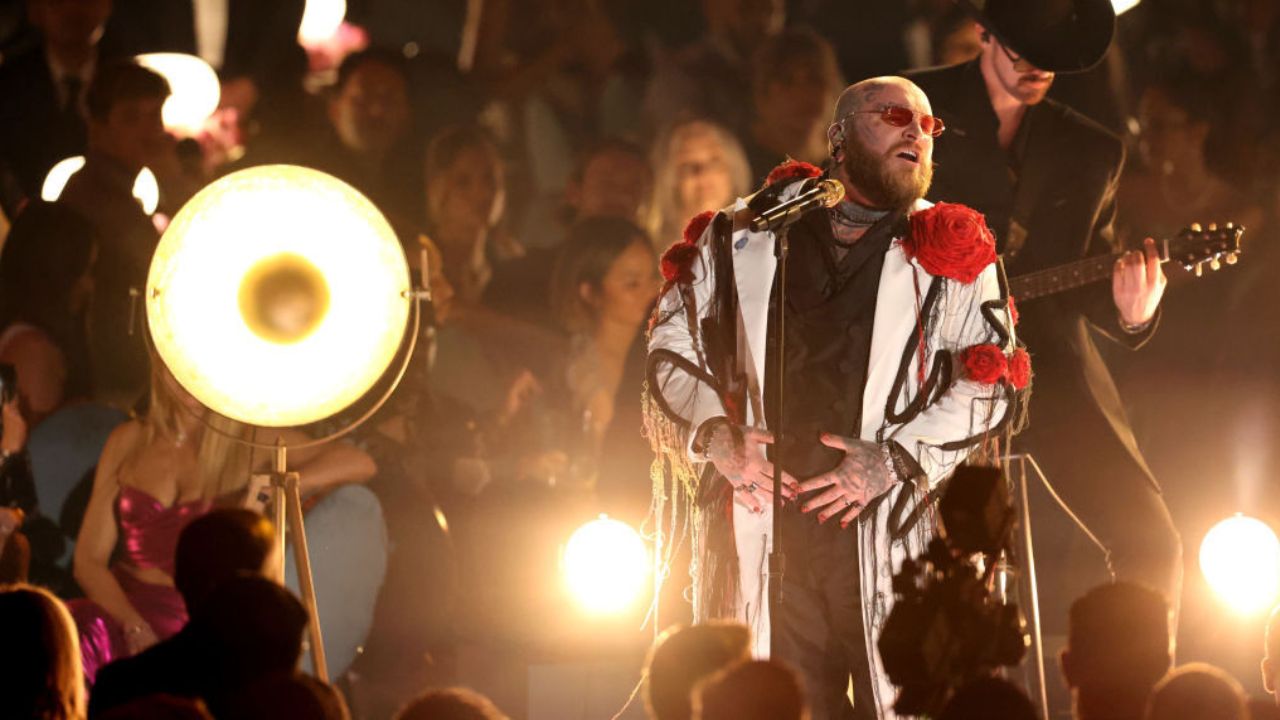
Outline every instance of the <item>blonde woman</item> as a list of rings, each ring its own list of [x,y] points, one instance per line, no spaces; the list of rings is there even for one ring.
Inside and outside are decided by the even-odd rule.
[[[0,661],[0,696],[3,700],[3,716],[27,720],[84,720],[86,712],[86,699],[80,652],[74,623],[64,604],[45,589],[27,585],[0,586],[0,637],[4,638]]]
[[[445,274],[462,304],[478,303],[492,276],[492,262],[524,256],[524,247],[504,230],[501,223],[505,212],[505,164],[497,146],[485,130],[477,126],[456,126],[441,131],[429,141],[425,162],[425,191],[428,235],[442,253]]]
[[[696,119],[678,123],[670,127],[654,144],[651,159],[655,180],[651,228],[654,233],[655,248],[659,253],[672,243],[680,239],[684,227],[690,218],[702,212],[722,209],[738,197],[747,195],[751,189],[751,169],[742,146],[734,135],[724,127],[707,120]]]
[[[152,355],[151,404],[146,415],[119,426],[108,439],[97,466],[93,488],[75,550],[73,571],[87,598],[70,604],[80,632],[86,678],[92,683],[98,668],[116,658],[132,655],[177,632],[187,621],[187,611],[173,583],[175,551],[179,534],[187,524],[216,506],[243,504],[251,473],[266,470],[271,454],[252,450],[231,437],[249,438],[251,429],[210,413],[178,384],[159,358]],[[342,482],[364,482],[377,470],[369,456],[352,446],[338,443],[290,453],[290,466],[302,473],[304,493]],[[285,442],[303,441],[301,434],[284,431]],[[206,430],[206,422],[221,431]]]

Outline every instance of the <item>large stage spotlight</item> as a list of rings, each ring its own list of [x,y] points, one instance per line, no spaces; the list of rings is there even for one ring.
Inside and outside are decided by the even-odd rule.
[[[41,187],[41,199],[47,202],[56,202],[61,195],[71,177],[82,169],[86,161],[84,156],[73,156],[59,161],[49,171]],[[150,169],[144,167],[135,179],[132,188],[132,196],[139,201],[147,215],[153,214],[158,206],[159,192],[157,180]]]
[[[373,204],[345,183],[316,170],[278,165],[252,168],[228,175],[200,191],[174,218],[156,249],[147,284],[147,315],[158,352],[183,387],[205,405],[233,419],[260,426],[298,427],[331,416],[365,394],[389,364],[403,337],[411,305],[408,266],[395,233]]]
[[[649,576],[650,558],[645,544],[638,532],[625,523],[603,515],[583,525],[572,534],[564,550],[562,564],[566,584],[575,602],[586,612],[593,615],[604,615],[622,612],[634,606],[647,586]]]
[[[1112,0],[1112,3],[1115,14],[1118,16],[1132,9],[1138,5],[1141,0]]]
[[[182,387],[215,413],[262,428],[302,426],[336,414],[364,395],[387,369],[404,337],[412,309],[413,325],[409,347],[394,379],[374,407],[343,429],[292,449],[313,446],[341,435],[372,415],[391,393],[411,358],[420,315],[415,301],[426,294],[411,287],[407,263],[395,233],[373,204],[350,186],[322,172],[294,166],[259,166],[227,175],[201,190],[178,212],[157,246],[150,268],[145,297],[149,330],[157,352]],[[302,519],[298,473],[288,471],[284,440],[270,444],[249,443],[276,452],[271,484],[276,488],[275,513],[283,574],[285,528],[291,536],[303,598],[311,615],[312,651],[317,675],[327,676]]]
[[[1220,599],[1241,614],[1251,615],[1266,611],[1274,605],[1280,592],[1280,541],[1273,530],[1260,520],[1238,514],[1218,523],[1207,533],[1200,547],[1200,565],[1207,582]]]
[[[169,83],[171,94],[165,101],[162,111],[164,124],[167,130],[184,137],[193,137],[201,132],[206,122],[219,107],[221,86],[215,71],[202,58],[182,53],[149,53],[135,57],[138,63],[163,76]]]

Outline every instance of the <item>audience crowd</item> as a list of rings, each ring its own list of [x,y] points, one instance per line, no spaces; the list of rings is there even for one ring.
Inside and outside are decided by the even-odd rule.
[[[978,51],[976,26],[949,0],[484,0],[349,0],[346,21],[326,42],[298,36],[304,0],[210,3],[161,0],[6,0],[0,13],[0,386],[0,638],[0,716],[20,718],[150,717],[505,718],[485,697],[451,686],[458,638],[488,623],[497,581],[476,568],[547,503],[577,502],[639,525],[649,511],[651,455],[641,427],[645,322],[662,285],[658,259],[691,217],[749,193],[785,158],[823,163],[830,109],[843,86],[866,77],[971,59]],[[433,301],[417,359],[388,403],[346,440],[289,456],[301,475],[308,515],[334,517],[334,544],[349,539],[371,555],[333,553],[331,577],[370,577],[369,587],[347,588],[362,655],[337,669],[358,703],[299,669],[307,613],[282,580],[260,481],[270,458],[248,450],[254,430],[214,416],[183,390],[147,343],[139,298],[152,252],[170,219],[197,190],[225,174],[268,162],[314,166],[351,184],[383,211]],[[1146,0],[1120,18],[1117,41],[1100,68],[1055,83],[1052,94],[1123,136],[1130,150],[1116,225],[1129,243],[1204,220],[1246,223],[1253,268],[1229,284],[1206,282],[1173,303],[1153,353],[1195,373],[1263,371],[1278,348],[1251,347],[1254,366],[1223,368],[1226,327],[1213,319],[1248,309],[1247,322],[1266,322],[1274,307],[1259,307],[1280,215],[1280,0]],[[1144,587],[1101,586],[1073,604],[1061,666],[1080,720],[1248,717],[1240,684],[1213,666],[1173,666],[1166,603]],[[781,663],[752,661],[745,627],[712,624],[670,629],[653,648],[645,672],[645,709],[655,719],[805,718],[798,677]],[[220,106],[200,133],[166,128],[162,107],[179,88],[132,59],[149,52],[187,52],[208,61],[222,82]],[[1031,701],[1004,679],[977,677],[955,692],[943,718],[1034,717]],[[1262,671],[1269,692],[1280,684],[1280,631],[1273,616]],[[81,155],[84,163],[59,192],[46,180],[56,162]],[[146,168],[160,189],[154,210],[134,198],[135,181]],[[1166,387],[1170,377],[1133,372],[1136,389]],[[292,431],[290,442],[327,434],[331,423]],[[497,572],[500,581],[527,582],[527,574]]]

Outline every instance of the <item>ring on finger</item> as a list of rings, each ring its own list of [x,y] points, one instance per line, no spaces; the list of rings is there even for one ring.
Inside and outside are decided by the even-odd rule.
[[[746,486],[745,490],[749,493],[754,493],[757,489],[756,483],[752,482]]]

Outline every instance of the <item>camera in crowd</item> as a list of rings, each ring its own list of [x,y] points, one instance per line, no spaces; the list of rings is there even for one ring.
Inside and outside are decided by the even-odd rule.
[[[991,675],[997,668],[1020,664],[1030,641],[1017,605],[1003,602],[992,589],[1001,554],[1009,555],[1016,516],[1003,472],[998,468],[966,466],[957,469],[941,502],[941,531],[921,556],[906,561],[893,579],[895,604],[885,624],[878,646],[887,675],[900,690],[893,709],[899,714],[937,716],[953,691],[970,680]]]

